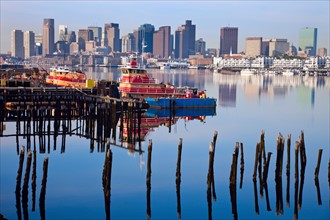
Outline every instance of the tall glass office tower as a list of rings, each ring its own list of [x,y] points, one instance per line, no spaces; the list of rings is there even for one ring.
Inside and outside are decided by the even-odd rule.
[[[308,55],[312,56],[316,56],[317,46],[317,28],[305,27],[307,28],[304,28],[300,29],[299,44],[299,50],[306,51]]]

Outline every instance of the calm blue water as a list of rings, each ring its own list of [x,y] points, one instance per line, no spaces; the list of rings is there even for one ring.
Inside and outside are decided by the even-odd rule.
[[[160,124],[153,125],[148,131],[141,146],[143,154],[135,153],[126,149],[111,145],[113,159],[111,176],[110,219],[147,219],[147,208],[150,208],[150,219],[178,219],[178,205],[181,205],[181,219],[234,219],[233,208],[234,204],[230,196],[229,180],[232,158],[236,142],[244,143],[244,173],[240,189],[240,153],[238,158],[236,196],[237,219],[294,219],[295,192],[294,169],[294,144],[304,130],[307,162],[301,196],[301,205],[298,211],[298,219],[329,219],[329,190],[328,173],[329,151],[329,106],[330,78],[266,76],[240,76],[222,75],[206,70],[149,70],[150,74],[161,82],[169,82],[178,86],[187,85],[205,89],[208,96],[217,98],[216,115],[192,120],[188,117],[177,118],[170,128],[168,121],[159,119]],[[27,212],[23,212],[21,200],[16,204],[16,180],[19,163],[16,147],[16,122],[5,122],[5,129],[0,141],[0,214],[9,219],[17,219],[19,211],[23,218],[40,219],[39,199],[41,188],[43,159],[49,157],[48,174],[45,199],[45,219],[106,219],[106,208],[102,182],[102,176],[105,153],[97,150],[90,151],[91,140],[73,135],[66,136],[64,153],[60,148],[62,140],[60,135],[57,140],[57,149],[41,154],[39,150],[39,141],[36,137],[37,160],[36,170],[37,178],[35,211],[32,211],[32,190],[30,173],[28,193]],[[267,204],[265,190],[260,195],[260,183],[257,177],[256,197],[252,178],[254,166],[256,143],[260,141],[261,130],[265,130],[265,144],[266,152],[272,152],[267,182],[268,188],[269,210]],[[288,203],[287,202],[287,180],[285,167],[287,162],[286,145],[284,151],[282,178],[282,191],[277,193],[275,181],[276,157],[276,142],[279,131],[285,138],[291,133],[291,164]],[[216,200],[207,201],[207,179],[209,168],[209,146],[215,131],[218,132],[214,162],[214,185]],[[95,79],[117,79],[121,76],[117,69],[88,69],[89,76]],[[180,191],[177,195],[176,175],[179,137],[183,140],[181,163],[181,176]],[[318,197],[314,174],[319,149],[323,149],[319,178],[320,197]],[[150,192],[147,189],[148,140],[152,140]],[[21,135],[18,139],[19,146],[27,145],[27,138]],[[22,186],[25,173],[26,161],[25,155],[22,177]],[[278,200],[282,197],[282,208],[277,208]],[[53,136],[49,139],[53,147]],[[150,203],[146,200],[149,195]]]

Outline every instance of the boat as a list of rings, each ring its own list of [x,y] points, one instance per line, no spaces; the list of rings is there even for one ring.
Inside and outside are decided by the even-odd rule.
[[[186,87],[176,87],[168,83],[167,84],[161,83],[157,83],[154,78],[150,78],[146,70],[146,69],[140,67],[137,63],[137,57],[131,57],[131,62],[125,67],[121,67],[122,74],[122,78],[119,84],[119,89],[122,98],[130,98],[142,100],[146,101],[149,106],[152,105],[157,108],[170,108],[170,104],[171,103],[175,103],[175,106],[171,105],[171,107],[178,108],[195,108],[216,107],[216,99],[212,98],[207,98],[205,91],[198,91],[198,89],[185,86]],[[167,100],[172,100],[171,102]]]
[[[144,100],[147,97],[165,97],[170,96],[179,97],[183,97],[186,95],[185,88],[180,87],[180,88],[175,87],[168,83],[157,83],[154,78],[150,78],[148,74],[146,69],[137,64],[137,57],[131,57],[131,62],[125,66],[121,68],[122,77],[119,81],[119,89],[122,98],[131,98],[140,99]]]
[[[243,69],[240,71],[241,75],[252,75],[256,74],[256,70],[254,69]]]
[[[146,112],[145,111],[146,116],[159,118],[168,117],[191,117],[196,118],[202,116],[215,116],[216,114],[216,108],[190,108],[179,108],[174,111],[169,110],[171,109],[167,109],[163,108],[163,109],[149,107]]]
[[[46,85],[60,86],[63,87],[71,87],[78,88],[93,87],[94,81],[92,80],[87,81],[86,75],[80,71],[72,71],[65,67],[57,67],[53,68],[50,68],[50,72],[48,77],[46,79]]]
[[[293,76],[294,74],[294,72],[289,69],[287,69],[281,73],[283,74],[281,75],[286,76]]]
[[[205,97],[206,98],[194,97],[169,97],[151,98],[147,97],[149,98],[146,98],[146,101],[150,107],[150,108],[163,109],[169,109],[192,108],[196,109],[205,108],[215,108],[216,106],[216,100],[215,98],[211,98]]]
[[[171,69],[171,65],[168,63],[164,63],[161,67],[160,65],[160,69],[163,70]]]

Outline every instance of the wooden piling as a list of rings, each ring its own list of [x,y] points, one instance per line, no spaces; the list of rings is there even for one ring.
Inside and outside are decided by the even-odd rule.
[[[16,179],[16,188],[15,192],[16,202],[17,218],[20,219],[22,218],[21,209],[21,191],[20,193],[21,188],[21,184],[22,174],[24,158],[24,146],[23,146],[19,153],[19,166]]]
[[[299,144],[300,144],[297,140],[295,143],[295,172],[294,177],[295,175],[294,193],[294,219],[297,220],[298,220],[298,191],[299,181],[298,164],[298,156]]]
[[[36,151],[34,148],[33,153],[33,160],[32,177],[32,211],[35,211],[36,189],[36,181],[37,177],[36,172],[36,168],[37,160]]]
[[[181,174],[181,163],[182,145],[182,138],[179,138],[178,151],[177,165],[176,170],[176,186],[177,204],[177,215],[180,220],[181,218],[181,197],[180,192]]]
[[[317,165],[315,169],[314,176],[315,174],[315,179],[317,179],[319,174],[320,165],[321,163],[322,153],[323,149],[319,149],[318,156]]]
[[[287,139],[287,157],[286,174],[287,179],[286,192],[286,206],[289,207],[290,207],[290,156],[291,140],[291,134],[288,134]]]
[[[26,167],[24,179],[22,191],[22,202],[23,214],[25,217],[26,219],[28,216],[28,186],[30,174],[31,167],[32,155],[31,151],[28,151],[27,156]]]
[[[229,185],[230,190],[230,194],[232,206],[232,211],[233,217],[234,219],[238,219],[237,204],[237,192],[236,194],[237,187],[236,189],[237,181],[237,163],[238,159],[239,147],[240,146],[239,142],[236,142],[235,149],[233,156],[233,157],[230,174],[230,187]]]
[[[257,172],[258,159],[259,155],[260,143],[257,143],[256,147],[255,156],[254,170],[253,173],[253,180],[256,180]]]
[[[207,179],[207,194],[208,212],[208,219],[212,219],[212,203],[211,196],[212,192],[211,188],[212,184],[213,166],[212,166],[214,158],[214,146],[213,142],[211,142],[209,148],[209,165]]]
[[[151,165],[152,147],[152,141],[153,140],[149,139],[148,147],[148,151],[147,168],[146,184],[147,186],[147,219],[150,219],[151,217],[151,205],[150,201],[151,189]]]
[[[244,158],[243,147],[243,143],[240,143],[240,153],[241,151],[240,158],[240,185],[239,187],[241,190],[243,182],[244,166]]]
[[[40,218],[41,220],[46,219],[45,207],[45,203],[46,187],[47,182],[48,168],[48,158],[47,156],[44,160],[43,165],[43,172],[41,188],[39,200]]]

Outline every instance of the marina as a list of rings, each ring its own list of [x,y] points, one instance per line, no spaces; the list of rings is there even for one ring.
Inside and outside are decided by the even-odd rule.
[[[72,88],[53,88],[55,105],[47,104],[51,95],[45,88],[33,89],[36,100],[17,100],[24,94],[31,94],[31,89],[21,87],[17,95],[10,96],[10,88],[6,90],[6,100],[16,104],[11,109],[1,108],[0,162],[2,167],[1,178],[1,213],[6,219],[27,218],[121,218],[132,219],[151,218],[189,219],[194,218],[237,219],[250,217],[264,219],[295,218],[299,219],[324,218],[328,215],[329,185],[328,177],[329,131],[329,94],[330,82],[328,77],[275,76],[255,75],[247,76],[218,74],[208,70],[189,69],[164,71],[159,69],[147,70],[151,77],[161,82],[168,82],[176,87],[188,86],[200,90],[206,89],[209,96],[217,98],[216,108],[188,108],[166,109],[142,108],[137,102],[121,106],[120,99],[105,98],[112,92],[107,86],[92,89]],[[109,72],[86,69],[86,76],[98,81],[121,78],[121,70],[112,68]],[[300,160],[307,162],[302,167]]]

